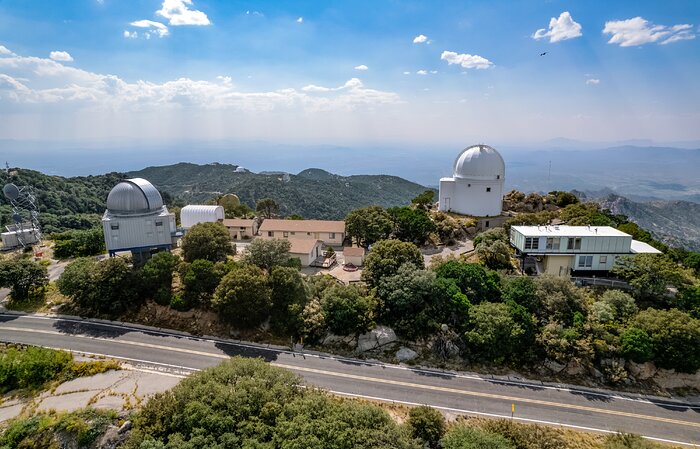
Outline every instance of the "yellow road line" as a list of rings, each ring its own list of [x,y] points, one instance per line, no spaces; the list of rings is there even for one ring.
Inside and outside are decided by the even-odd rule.
[[[271,362],[271,365],[299,372],[304,372],[375,383],[448,393],[506,401],[560,408],[641,419],[700,428],[700,422],[691,422],[647,415],[572,404],[566,404],[548,401],[480,392],[401,381],[330,371]],[[0,330],[4,330],[52,335],[59,335],[117,343],[121,344],[203,356],[222,359],[229,359],[230,357],[226,355],[175,347],[165,346],[147,343],[71,334],[56,331],[40,330],[33,330],[21,328],[0,326]]]

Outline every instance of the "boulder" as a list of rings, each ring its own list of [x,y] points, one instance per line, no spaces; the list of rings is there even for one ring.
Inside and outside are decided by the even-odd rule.
[[[120,434],[120,428],[110,425],[103,434],[97,442],[95,447],[99,449],[114,449],[118,447],[121,443],[125,441],[128,434],[128,430]]]
[[[585,371],[584,367],[579,363],[575,361],[571,360],[566,366],[566,373],[571,376],[575,376],[583,374]]]
[[[346,345],[352,344],[354,340],[354,336],[344,336],[333,334],[328,334],[322,342],[322,346]]]
[[[398,341],[395,332],[390,328],[386,326],[377,326],[377,327],[366,333],[359,336],[357,344],[357,352],[366,352],[386,345]]]
[[[547,359],[544,363],[544,367],[551,371],[555,373],[558,373],[562,371],[566,368],[566,365],[561,364],[555,361]]]
[[[630,361],[626,362],[626,367],[632,376],[638,380],[647,380],[655,376],[657,372],[657,368],[653,362],[637,363]]]
[[[674,371],[676,370],[659,369],[653,379],[658,385],[665,389],[684,388],[693,388],[698,389],[700,386],[700,371],[696,372],[695,374],[681,373]]]
[[[404,362],[412,360],[418,357],[418,353],[409,348],[403,347],[401,347],[396,353],[395,355],[396,359],[400,362]]]

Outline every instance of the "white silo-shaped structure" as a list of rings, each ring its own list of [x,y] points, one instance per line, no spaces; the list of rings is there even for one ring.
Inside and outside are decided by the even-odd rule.
[[[479,217],[499,216],[502,212],[502,203],[505,178],[505,164],[503,158],[496,149],[487,145],[479,144],[468,147],[461,152],[456,159],[453,166],[453,176],[440,179],[439,194],[439,210],[455,212],[461,214]]]
[[[181,209],[180,216],[181,228],[188,229],[197,224],[207,222],[223,222],[225,217],[224,208],[218,205],[187,205]]]
[[[135,263],[145,260],[153,253],[171,249],[173,236],[176,231],[175,215],[168,211],[158,190],[147,180],[140,178],[134,178],[119,182],[109,193],[107,199],[107,209],[103,215],[102,222],[106,246],[110,256],[114,256],[117,252],[132,251]]]

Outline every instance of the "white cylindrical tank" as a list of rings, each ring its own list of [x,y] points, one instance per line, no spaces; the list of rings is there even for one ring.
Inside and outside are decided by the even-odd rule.
[[[224,213],[224,209],[222,206],[212,205],[189,205],[182,208],[180,212],[180,217],[181,225],[184,229],[188,229],[196,224],[206,222],[214,222],[223,221],[225,217]]]

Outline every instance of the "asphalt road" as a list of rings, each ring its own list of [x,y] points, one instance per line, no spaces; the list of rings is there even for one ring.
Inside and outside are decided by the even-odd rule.
[[[338,357],[317,353],[298,354],[282,348],[210,338],[200,338],[178,333],[110,322],[100,322],[67,317],[54,317],[0,313],[0,341],[23,343],[120,358],[148,368],[186,374],[214,365],[231,356],[261,357],[274,365],[292,370],[305,378],[308,383],[340,394],[408,404],[427,404],[454,413],[511,418],[511,407],[515,408],[514,419],[525,422],[565,426],[584,430],[608,432],[613,431],[633,432],[654,439],[686,445],[700,444],[700,404],[692,404],[682,401],[553,385],[423,369]]]

